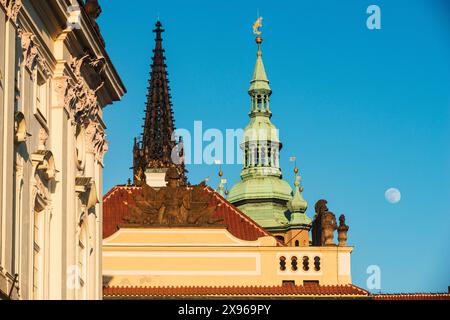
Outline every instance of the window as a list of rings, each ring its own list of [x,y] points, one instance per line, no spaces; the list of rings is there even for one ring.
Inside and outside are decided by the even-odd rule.
[[[259,94],[257,97],[257,107],[258,111],[262,110],[263,105],[262,104],[262,98]]]
[[[303,258],[303,270],[305,271],[309,271],[309,257],[305,256]]]
[[[295,246],[298,247],[300,246],[299,240],[296,240],[295,242]]]
[[[280,269],[281,271],[285,271],[286,269],[286,259],[283,255],[281,258],[280,256],[280,263],[279,261],[280,267]]]
[[[283,280],[282,282],[282,286],[295,286],[295,281],[293,280]]]
[[[38,73],[37,79],[36,94],[36,112],[39,112],[41,116],[45,119],[47,119],[48,114],[48,86],[46,81],[45,78]]]
[[[78,262],[79,290],[79,297],[82,299],[86,299],[86,290],[85,286],[87,275],[87,232],[85,223],[83,223],[80,232],[78,247]]]
[[[320,257],[315,257],[314,260],[315,271],[320,271],[321,269],[321,263],[320,259],[321,261]]]
[[[298,260],[296,256],[293,256],[291,259],[291,267],[292,271],[297,271],[298,269],[298,264],[297,260]]]
[[[267,165],[266,146],[262,145],[261,148],[261,155],[260,164],[261,166],[265,166]]]
[[[39,203],[37,199],[36,201],[34,211],[34,217],[33,240],[33,293],[34,299],[43,299],[43,278],[44,270],[43,262],[44,238],[43,207]]]

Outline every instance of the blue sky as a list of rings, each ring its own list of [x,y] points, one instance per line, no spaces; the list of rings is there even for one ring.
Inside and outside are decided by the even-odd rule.
[[[203,121],[203,127],[224,130],[242,128],[248,123],[249,99],[247,92],[254,65],[256,49],[251,28],[258,8],[264,20],[263,47],[264,61],[273,92],[271,103],[274,124],[278,126],[283,144],[282,165],[286,180],[294,180],[289,156],[297,156],[305,190],[304,195],[311,205],[307,213],[312,218],[315,201],[325,197],[335,215],[344,213],[350,226],[349,243],[356,247],[352,256],[352,276],[355,284],[366,288],[367,266],[376,265],[381,269],[381,292],[446,291],[450,283],[449,216],[450,182],[450,4],[444,0],[384,1],[378,0],[318,1],[143,1],[129,6],[120,0],[102,1],[103,13],[99,20],[109,53],[128,90],[124,100],[104,109],[110,148],[105,160],[104,193],[116,184],[124,184],[131,175],[133,138],[141,133],[148,76],[154,42],[153,27],[158,14],[166,30],[164,39],[177,128],[192,129],[195,120]],[[216,166],[197,165],[188,167],[191,184],[211,176],[210,184],[215,187],[218,182]],[[366,8],[372,4],[381,6],[382,30],[368,30]],[[384,191],[394,186],[402,192],[402,201],[394,206],[385,200]],[[225,165],[224,171],[230,187],[239,179],[240,165]]]

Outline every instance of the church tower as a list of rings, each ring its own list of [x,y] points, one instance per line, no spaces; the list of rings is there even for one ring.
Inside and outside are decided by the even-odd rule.
[[[165,174],[170,167],[175,167],[186,184],[186,171],[184,166],[182,148],[182,141],[178,141],[174,135],[175,129],[168,75],[166,68],[164,50],[162,46],[162,34],[164,30],[160,21],[157,21],[155,30],[152,30],[156,35],[151,68],[147,99],[142,138],[140,139],[135,139],[133,153],[133,169],[134,183],[138,185],[144,182],[153,187],[163,187],[166,185],[165,178]]]
[[[280,163],[280,151],[282,147],[279,137],[278,130],[271,120],[272,116],[270,101],[272,93],[264,66],[262,55],[262,39],[258,30],[256,30],[257,56],[253,75],[249,91],[251,106],[249,115],[250,122],[244,131],[244,140],[241,145],[244,152],[244,164],[241,174],[241,181],[231,189],[228,200],[263,227],[287,243],[309,245],[308,233],[311,221],[306,215],[307,203],[303,198],[302,193],[303,189],[299,187],[299,178],[296,177],[294,192],[288,182],[283,179]],[[293,230],[303,229],[305,231],[301,240],[292,238]]]

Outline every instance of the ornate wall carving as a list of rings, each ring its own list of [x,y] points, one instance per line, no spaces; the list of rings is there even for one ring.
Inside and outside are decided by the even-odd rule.
[[[33,70],[36,65],[38,57],[38,49],[39,45],[37,44],[35,40],[36,36],[33,33],[24,31],[23,29],[19,28],[18,30],[18,34],[21,40],[21,45],[23,50],[24,60],[25,65],[30,71],[34,71]]]
[[[23,5],[22,0],[0,0],[0,5],[2,5],[5,9],[7,17],[10,19],[15,23],[17,22],[17,17],[22,6]]]
[[[98,101],[97,92],[103,87],[104,83],[102,81],[96,89],[91,89],[84,79],[82,73],[82,69],[85,65],[97,72],[102,72],[103,68],[103,58],[91,58],[88,54],[80,58],[74,58],[70,66],[74,76],[73,80],[66,76],[61,76],[54,79],[56,98],[57,105],[63,105],[68,113],[73,125],[78,128],[82,127],[85,131],[86,146],[86,150],[95,154],[96,160],[103,163],[103,158],[108,149],[108,143],[106,140],[106,134],[99,119],[99,115],[101,107]]]
[[[75,81],[73,85],[69,82],[66,88],[65,106],[68,110],[72,120],[76,126],[83,126],[86,131],[86,144],[88,152],[93,152],[97,160],[102,162],[104,155],[107,151],[108,145],[103,127],[99,120],[99,115],[101,107],[98,101],[97,93],[103,86],[105,82],[101,82],[95,90],[90,88],[82,76],[82,69],[85,65],[89,68],[93,69],[97,72],[103,71],[102,64],[103,58],[93,58],[89,55],[85,55],[80,58],[74,58],[71,64],[72,71],[75,76]]]

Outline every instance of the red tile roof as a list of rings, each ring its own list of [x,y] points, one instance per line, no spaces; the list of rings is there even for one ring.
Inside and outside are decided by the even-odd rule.
[[[313,284],[313,285],[298,286],[294,285],[272,286],[212,287],[104,287],[103,292],[104,298],[151,298],[210,297],[218,298],[223,297],[272,297],[276,298],[289,297],[319,298],[354,297],[369,297],[369,292],[353,285],[322,286]]]
[[[214,193],[212,201],[219,204],[214,217],[219,218],[223,218],[222,224],[226,225],[229,232],[236,237],[243,240],[254,241],[261,237],[268,236],[272,236],[255,222],[221,196],[210,187],[206,187],[203,192]],[[130,205],[134,205],[133,195],[141,191],[141,187],[127,186],[115,186],[103,197],[103,238],[107,238],[116,232],[124,217],[130,214]]]
[[[417,293],[413,294],[382,294],[374,295],[374,299],[377,300],[450,300],[450,294],[440,293]]]

